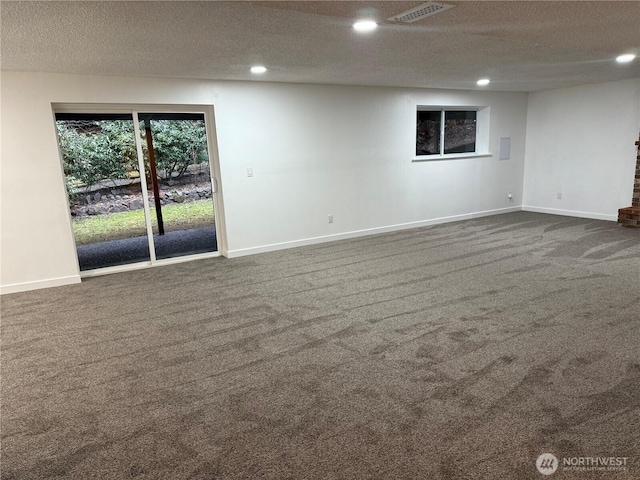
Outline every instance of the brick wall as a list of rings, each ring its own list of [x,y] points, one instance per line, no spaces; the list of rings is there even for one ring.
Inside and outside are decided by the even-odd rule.
[[[632,200],[632,206],[630,207],[619,209],[618,223],[625,227],[636,228],[640,228],[640,137],[639,140],[636,144],[638,151],[635,174],[634,181],[634,186]]]

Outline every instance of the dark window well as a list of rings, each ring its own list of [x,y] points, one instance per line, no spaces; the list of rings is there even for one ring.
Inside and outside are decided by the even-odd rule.
[[[468,111],[418,110],[417,115],[416,140],[416,156],[451,154],[460,153],[472,153],[476,151],[476,135],[477,111],[473,110]],[[444,145],[441,144],[444,139]]]
[[[440,154],[441,131],[441,111],[417,111],[417,130],[416,155],[436,155]]]
[[[477,111],[445,111],[444,146],[444,154],[476,152],[476,121]]]

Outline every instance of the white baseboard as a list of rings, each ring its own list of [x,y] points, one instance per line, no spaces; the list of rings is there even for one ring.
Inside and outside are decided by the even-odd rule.
[[[506,208],[484,211],[420,221],[348,232],[299,240],[248,248],[244,249],[230,250],[226,252],[228,258],[238,257],[310,245],[371,235],[446,223],[471,219],[494,215],[521,211],[523,209],[519,206]]]
[[[549,214],[575,217],[609,221],[613,221],[617,222],[617,215],[612,215],[578,211],[556,209],[550,208],[529,206],[523,205],[522,210],[524,211]]]
[[[27,282],[0,286],[0,295],[22,292],[39,289],[55,287],[79,283],[81,282],[81,278],[78,274],[73,276],[63,277],[51,279]]]

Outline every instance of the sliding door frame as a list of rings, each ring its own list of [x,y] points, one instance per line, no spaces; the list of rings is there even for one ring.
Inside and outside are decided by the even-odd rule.
[[[222,191],[214,109],[214,105],[144,104],[92,104],[52,103],[52,111],[55,122],[55,113],[93,113],[97,114],[116,113],[131,115],[133,121],[136,140],[136,145],[145,213],[145,220],[149,245],[150,260],[146,261],[91,270],[80,270],[75,237],[72,231],[73,245],[76,255],[76,266],[79,277],[83,278],[178,263],[200,259],[227,256],[226,227],[224,216],[224,208]],[[162,259],[156,259],[150,207],[144,169],[144,159],[141,141],[141,133],[138,118],[138,113],[195,113],[204,115],[212,192],[212,196],[217,244],[217,251]],[[60,166],[62,170],[63,187],[66,191],[65,179],[61,151],[60,153]],[[69,215],[69,227],[72,232],[71,217],[69,209],[69,192],[66,192]]]

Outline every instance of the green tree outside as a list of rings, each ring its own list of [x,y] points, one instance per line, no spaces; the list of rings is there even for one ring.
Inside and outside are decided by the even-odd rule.
[[[60,121],[56,122],[60,148],[68,190],[71,195],[100,182],[129,179],[133,176],[137,176],[138,165],[134,135],[133,122],[125,120],[108,120],[106,121],[74,122]],[[208,157],[205,125],[203,121],[175,120],[158,120],[151,123],[158,175],[164,181],[182,177],[190,165],[207,163]],[[146,142],[143,142],[144,154],[148,157]]]

